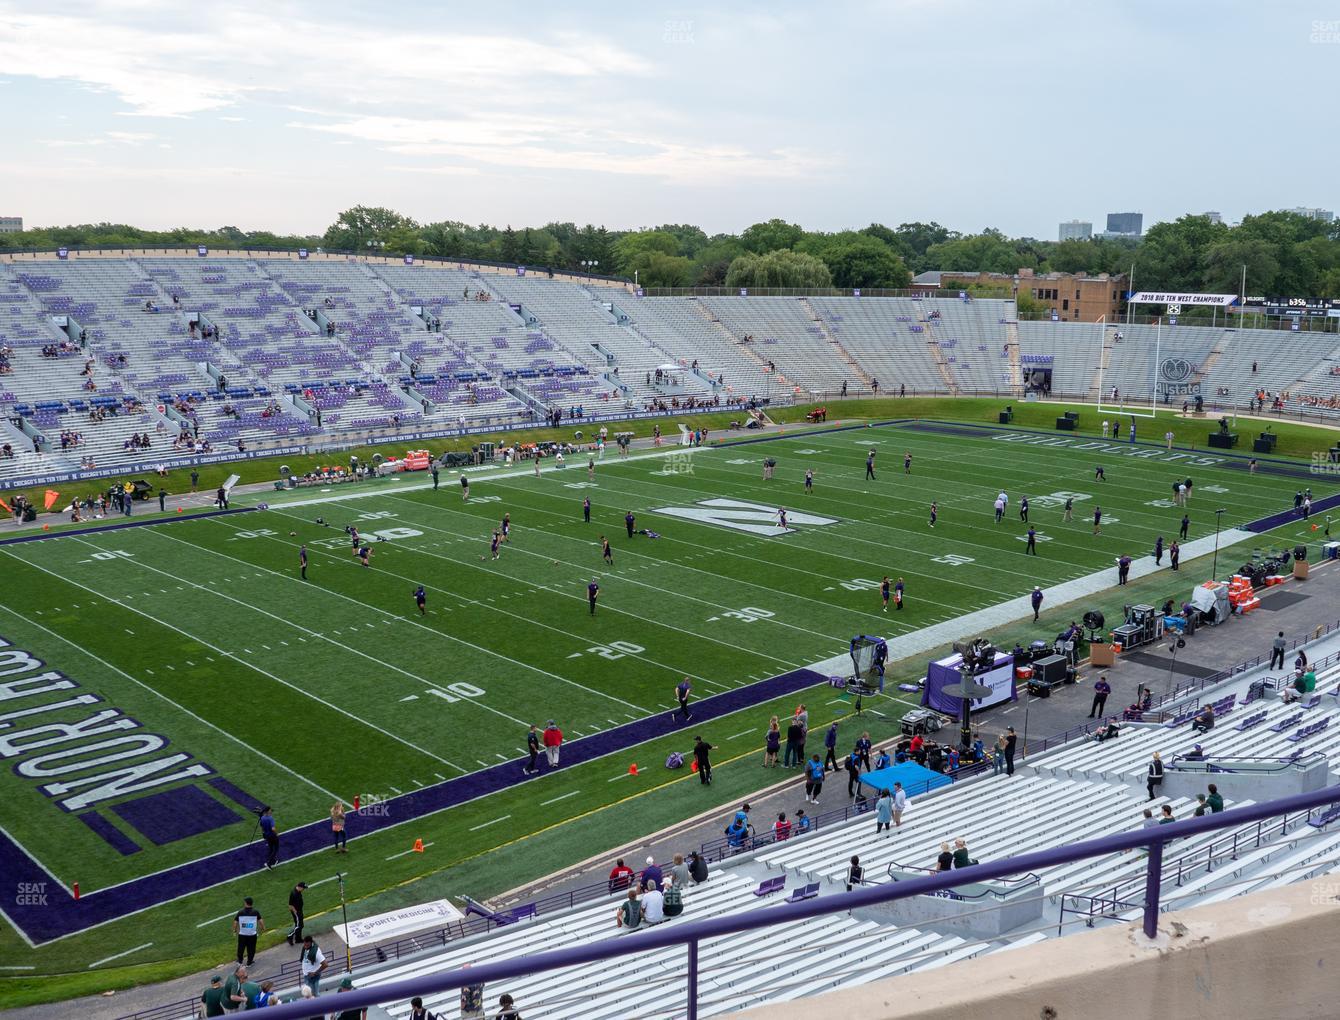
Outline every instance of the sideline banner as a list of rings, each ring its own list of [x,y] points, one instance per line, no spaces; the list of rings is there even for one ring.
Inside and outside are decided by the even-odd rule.
[[[443,899],[413,906],[334,926],[333,931],[352,948],[431,928],[440,927],[463,919],[463,913],[447,900]]]
[[[1198,306],[1228,306],[1238,303],[1238,296],[1234,294],[1206,294],[1159,292],[1136,292],[1128,295],[1128,303],[1135,304],[1189,305]]]

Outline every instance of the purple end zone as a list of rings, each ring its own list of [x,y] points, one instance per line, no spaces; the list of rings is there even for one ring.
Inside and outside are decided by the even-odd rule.
[[[208,784],[250,813],[256,813],[263,804],[261,800],[247,793],[225,778],[221,777],[216,777],[207,780]]]
[[[31,908],[19,903],[6,907],[5,914],[33,943],[40,944],[260,870],[264,862],[264,843],[252,843],[87,894],[77,901],[10,838],[0,831],[0,871],[15,882],[46,882],[52,891],[45,906]],[[675,733],[682,733],[685,752],[701,726],[740,710],[827,683],[827,677],[808,669],[799,669],[692,703],[692,724],[672,719],[667,711],[563,744],[562,770]],[[376,814],[361,812],[348,815],[348,836],[355,838],[534,781],[523,776],[520,758],[378,803]],[[329,848],[330,824],[327,818],[287,830],[281,807],[276,813],[281,833],[280,868],[288,859]],[[154,802],[165,793],[141,799]],[[205,796],[199,788],[185,787]]]
[[[160,846],[232,824],[241,820],[240,816],[197,786],[187,785],[121,803],[111,808],[114,812],[156,845]]]
[[[1244,530],[1256,533],[1261,533],[1288,524],[1301,524],[1322,523],[1314,519],[1326,511],[1340,507],[1340,493],[1316,500],[1312,504],[1312,519],[1305,520],[1300,511],[1291,508],[1248,523],[1242,526]]]
[[[88,811],[76,816],[117,851],[124,856],[136,853],[141,849],[137,844],[96,811]]]
[[[117,522],[85,528],[81,528],[58,532],[46,532],[40,531],[29,534],[0,539],[0,545],[16,544],[115,531],[132,528],[171,524],[175,523],[255,512],[259,509],[255,507],[241,507],[233,509],[208,511],[194,514],[146,519],[125,518]]]

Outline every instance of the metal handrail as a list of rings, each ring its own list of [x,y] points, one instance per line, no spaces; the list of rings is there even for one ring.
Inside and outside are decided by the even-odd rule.
[[[424,975],[342,993],[340,1008],[350,1010],[449,991],[470,984],[493,984],[525,975],[637,955],[644,956],[656,950],[683,947],[686,953],[686,1019],[698,1020],[699,949],[702,941],[777,926],[787,926],[810,918],[851,911],[934,892],[1144,847],[1149,852],[1143,899],[1143,933],[1152,940],[1156,935],[1161,898],[1163,847],[1171,841],[1340,802],[1340,787],[1332,787],[1149,829],[1141,829],[977,865],[956,871],[855,889],[850,892],[754,909],[726,916],[657,927],[591,943],[434,974]],[[296,1000],[266,1013],[269,1020],[301,1020],[311,1014],[311,1004]]]

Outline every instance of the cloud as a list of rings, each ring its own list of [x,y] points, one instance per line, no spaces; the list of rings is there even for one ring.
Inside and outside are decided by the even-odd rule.
[[[318,18],[307,19],[291,8],[276,15],[272,5],[253,2],[182,7],[154,2],[131,4],[86,0],[59,8],[24,9],[16,0],[0,0],[0,73],[70,81],[116,96],[137,116],[178,117],[225,108],[259,93],[316,94],[354,105],[385,101],[423,101],[435,90],[480,89],[519,95],[547,79],[592,80],[608,76],[648,73],[642,59],[591,33],[559,32],[547,39],[477,31],[448,32],[398,27],[386,19],[360,21],[323,7]]]
[[[652,134],[628,133],[583,110],[582,116],[547,116],[526,114],[501,114],[484,117],[466,116],[452,119],[370,116],[329,122],[293,121],[285,126],[355,138],[401,156],[438,157],[517,169],[593,172],[646,176],[682,183],[764,178],[797,178],[815,175],[829,165],[829,157],[818,157],[796,147],[763,148],[716,141],[672,139]]]

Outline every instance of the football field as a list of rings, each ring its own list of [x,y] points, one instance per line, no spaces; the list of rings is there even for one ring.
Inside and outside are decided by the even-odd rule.
[[[6,946],[42,972],[44,945],[107,930],[84,956],[143,948],[135,963],[179,951],[126,920],[142,910],[170,908],[190,922],[234,909],[239,880],[261,869],[254,807],[272,804],[287,859],[328,849],[330,805],[350,804],[351,868],[373,889],[414,876],[399,849],[436,832],[435,869],[479,855],[628,796],[630,759],[655,769],[702,731],[722,761],[760,749],[769,715],[809,697],[816,724],[837,714],[821,666],[863,633],[889,638],[891,663],[915,651],[916,632],[1103,569],[1176,537],[1184,508],[1172,504],[1172,482],[1192,477],[1191,539],[1212,534],[1218,507],[1226,529],[1290,508],[1295,490],[1311,484],[1316,499],[1334,493],[1297,462],[1271,461],[1251,475],[1244,457],[948,424],[906,423],[871,428],[832,429],[598,462],[571,456],[565,468],[472,471],[469,499],[452,473],[434,491],[424,475],[273,495],[266,509],[0,545],[6,597],[0,608],[0,750],[9,765],[0,781],[6,863],[43,903],[5,902]],[[553,719],[565,734],[562,768],[523,776],[527,728]],[[672,717],[675,684],[687,676],[704,711],[688,724]],[[905,583],[904,609],[881,607],[883,577]],[[904,711],[892,686],[873,706],[891,719]],[[1027,553],[1021,498],[1028,497],[1038,554]],[[185,923],[187,949],[220,936]],[[511,532],[494,555],[492,537],[507,514]],[[1274,537],[1289,546],[1306,526],[1295,522]],[[998,524],[991,504],[1002,489],[1010,505]],[[350,526],[370,551],[366,566],[355,553]],[[1250,551],[1240,547],[1219,562],[1240,562]],[[306,544],[307,578],[300,577],[299,546]]]

